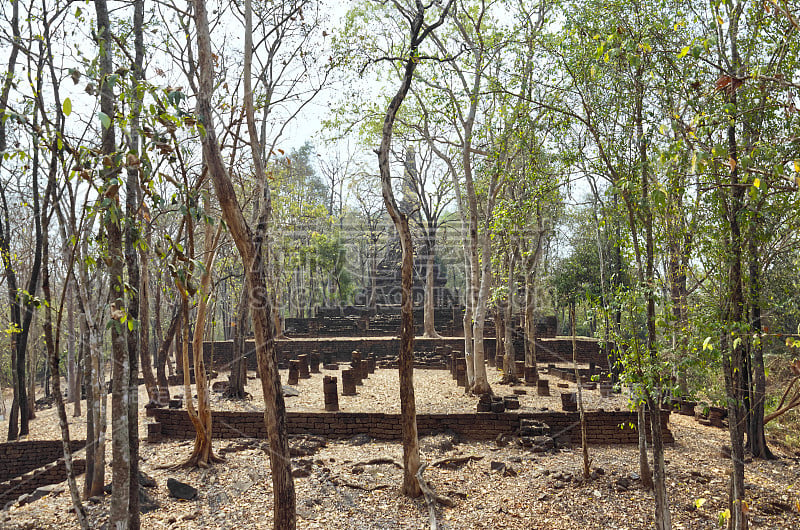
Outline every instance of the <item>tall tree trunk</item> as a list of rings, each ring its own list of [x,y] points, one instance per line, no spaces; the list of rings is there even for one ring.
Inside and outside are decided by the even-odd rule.
[[[243,283],[239,302],[237,309],[237,315],[236,326],[234,330],[233,351],[233,358],[230,367],[229,382],[225,396],[231,399],[245,399],[246,395],[245,388],[247,381],[247,364],[245,356],[245,340],[246,336],[249,311],[248,302],[248,294]]]
[[[18,366],[18,338],[15,332],[11,337],[11,361],[13,396],[9,412],[7,440],[17,440],[20,434],[27,434],[28,417],[26,390],[24,386],[24,366]],[[5,190],[3,187],[1,196],[4,218],[0,220],[0,254],[6,279],[6,285],[9,301],[11,324],[18,328],[21,322],[19,304],[17,297],[17,285],[16,274],[12,264],[10,251],[11,229]],[[0,94],[0,152],[5,153],[7,149],[6,114],[11,89],[13,84],[17,58],[22,43],[19,24],[19,2],[13,2],[11,20],[12,40],[7,69],[4,75],[2,90]],[[25,433],[19,432],[24,424]],[[0,156],[0,168],[4,160]]]
[[[255,244],[236,198],[232,182],[223,165],[215,130],[211,102],[213,87],[213,70],[211,44],[206,7],[204,0],[193,0],[197,37],[199,89],[197,96],[197,113],[205,126],[202,140],[204,156],[224,216],[247,271],[247,285],[251,298],[251,312],[256,342],[256,351],[265,402],[265,419],[270,447],[270,462],[272,470],[274,529],[279,530],[293,530],[296,526],[294,483],[291,476],[291,465],[286,424],[285,407],[277,365],[276,355],[271,323],[272,311],[265,283],[262,256],[255,252]],[[251,141],[257,141],[257,137],[251,135]]]
[[[490,367],[493,364],[500,369],[505,370],[506,353],[505,342],[505,329],[506,325],[504,313],[504,307],[507,302],[504,300],[498,300],[495,315],[495,346],[494,361],[489,357],[489,363]]]
[[[637,404],[637,422],[638,444],[639,472],[643,488],[651,491],[654,489],[653,476],[649,462],[647,438],[647,426],[644,401]]]
[[[100,109],[112,122],[102,128],[101,151],[106,156],[102,173],[104,194],[111,200],[104,214],[104,225],[108,247],[108,274],[110,279],[111,311],[112,385],[112,489],[110,524],[117,528],[131,528],[132,517],[129,509],[131,490],[130,484],[132,464],[137,455],[131,453],[129,416],[131,364],[127,341],[127,319],[131,308],[126,308],[125,297],[123,242],[121,226],[122,211],[118,193],[118,183],[119,166],[114,161],[116,149],[115,129],[113,122],[115,115],[115,97],[107,79],[113,72],[111,30],[106,0],[95,0],[99,49],[98,60],[101,79],[100,92]]]
[[[532,367],[535,381],[530,383],[535,383],[538,379],[537,344],[536,346],[537,334],[535,315],[535,309],[536,305],[535,296],[535,288],[533,284],[532,274],[526,274],[525,297],[525,313],[524,317],[525,325],[525,342],[526,346],[525,355],[525,367]]]
[[[474,361],[474,346],[473,323],[474,318],[472,292],[472,285],[471,262],[468,255],[465,254],[465,306],[462,325],[463,325],[465,350],[466,370],[466,381],[465,390],[467,393],[474,383],[475,378]]]
[[[660,404],[658,400],[653,399],[653,395],[648,395],[647,399],[647,403],[650,415],[650,424],[651,440],[653,448],[653,455],[655,476],[653,481],[654,487],[655,511],[656,515],[655,526],[657,530],[667,530],[671,529],[671,519],[666,488],[665,464],[664,459],[664,448],[662,434]]]
[[[647,294],[647,350],[649,362],[653,368],[654,380],[646,385],[645,401],[650,409],[651,439],[653,446],[653,495],[655,499],[655,522],[657,530],[667,530],[672,527],[667,496],[666,481],[666,471],[664,465],[664,445],[661,436],[661,418],[659,417],[661,408],[661,375],[658,370],[659,362],[658,347],[656,343],[655,264],[655,245],[653,235],[653,213],[650,207],[650,168],[647,150],[647,141],[644,136],[643,117],[644,100],[643,67],[639,66],[636,72],[636,93],[635,114],[637,142],[639,154],[642,199],[641,214],[645,235],[645,255],[644,286]]]
[[[157,376],[157,402],[160,407],[167,406],[170,399],[169,384],[166,372],[167,357],[171,348],[180,326],[182,311],[180,302],[175,305],[172,317],[164,337],[157,352],[157,364],[156,368]]]
[[[516,382],[520,374],[516,374],[516,354],[513,342],[514,328],[512,320],[513,316],[514,298],[516,287],[515,279],[517,255],[516,251],[509,251],[507,289],[508,290],[507,299],[504,308],[504,317],[505,323],[503,343],[504,341],[504,381],[508,383]]]
[[[79,304],[80,336],[79,348],[83,359],[83,370],[84,374],[83,378],[85,391],[86,407],[86,471],[84,477],[83,497],[87,499],[91,496],[92,483],[94,476],[94,448],[96,444],[97,437],[94,430],[95,424],[93,402],[93,389],[92,380],[93,374],[91,358],[89,351],[89,330],[84,313],[83,304]],[[79,398],[84,397],[79,394]]]
[[[475,320],[473,328],[473,339],[474,345],[473,349],[474,359],[475,380],[471,389],[472,394],[491,394],[492,390],[488,382],[485,360],[484,329],[490,285],[492,281],[489,233],[484,232],[481,236],[483,255],[480,272],[481,275],[475,308]]]
[[[748,412],[747,433],[748,447],[754,458],[775,459],[774,455],[768,446],[764,431],[765,396],[766,392],[766,379],[762,341],[761,299],[759,251],[756,238],[753,234],[758,233],[758,226],[760,222],[760,213],[755,211],[755,226],[751,228],[751,234],[748,239],[749,281],[749,299],[751,325],[755,339],[751,342],[752,362],[751,371],[752,375],[750,403],[750,408]]]
[[[76,348],[77,343],[76,338],[79,332],[76,328],[75,315],[76,297],[74,293],[74,287],[70,281],[67,289],[68,307],[67,327],[68,331],[68,359],[67,363],[68,371],[67,383],[68,387],[68,401],[73,403],[73,417],[79,417],[82,415],[81,404],[81,377],[80,364],[82,358]]]
[[[724,325],[721,340],[726,389],[728,401],[728,416],[732,467],[729,506],[730,513],[729,526],[732,530],[746,530],[748,526],[747,515],[745,511],[744,454],[744,430],[746,418],[741,406],[746,390],[743,385],[744,367],[744,351],[742,340],[731,336],[742,322],[744,314],[744,301],[742,281],[742,264],[743,242],[740,223],[744,210],[744,189],[739,179],[738,147],[735,118],[736,112],[732,112],[726,132],[730,162],[728,189],[729,199],[727,217],[729,232],[726,239],[728,266],[727,300],[724,305],[722,318]],[[739,18],[744,6],[737,3],[728,22],[728,32],[732,70],[729,74],[732,79],[738,79],[741,75],[741,62],[738,49]],[[727,96],[728,101],[736,110],[737,96],[732,84]]]
[[[573,364],[576,382],[577,402],[578,406],[581,436],[581,442],[583,462],[583,477],[586,481],[590,476],[590,460],[588,450],[588,445],[586,425],[586,421],[584,411],[582,391],[582,382],[579,371],[577,361],[577,349],[575,315],[575,302],[570,302],[569,307],[570,328],[572,340],[572,346]]]
[[[81,325],[82,345],[85,371],[84,384],[86,391],[87,442],[86,451],[87,469],[85,476],[83,494],[85,499],[103,494],[105,471],[106,406],[107,398],[103,352],[102,333],[99,328],[103,311],[92,307],[89,295],[90,282],[86,262],[81,259],[77,259],[79,279],[75,283],[79,296],[79,305]],[[87,226],[81,239],[81,257],[88,255],[88,243],[91,232],[91,226]]]
[[[55,175],[57,167],[57,147],[53,141],[49,177],[42,210],[42,223],[45,228],[43,232],[42,253],[42,290],[45,302],[45,310],[43,327],[48,360],[50,370],[53,375],[53,391],[61,435],[65,469],[69,490],[75,513],[81,528],[87,530],[88,525],[84,508],[80,496],[74,472],[68,420],[60,384],[59,338],[55,336],[52,315],[54,309],[57,305],[53,298],[50,285],[49,234],[47,225],[49,217],[48,211],[49,199],[55,187]],[[40,85],[36,91],[41,93],[41,74],[39,80]],[[59,310],[58,319],[58,324],[60,324],[62,314]],[[63,308],[63,302],[60,307]]]
[[[148,228],[147,244],[140,247],[139,254],[141,269],[139,292],[139,347],[141,370],[148,397],[148,407],[158,405],[158,386],[152,366],[152,360],[150,334],[150,299],[148,251],[150,244],[151,236]]]
[[[415,398],[413,382],[413,344],[414,338],[412,285],[413,263],[413,244],[408,222],[408,216],[398,208],[392,189],[389,156],[394,123],[398,112],[411,86],[414,72],[418,63],[417,54],[419,46],[428,34],[441,24],[450,7],[451,2],[444,8],[442,18],[423,30],[425,9],[421,2],[417,2],[415,13],[410,26],[409,58],[404,61],[402,78],[400,86],[390,102],[386,111],[382,128],[381,143],[377,152],[384,203],[400,238],[402,253],[401,278],[401,321],[399,367],[401,410],[401,425],[404,454],[403,458],[404,468],[403,493],[409,496],[416,497],[422,493],[416,474],[420,466],[420,460],[417,430]]]
[[[221,231],[218,227],[216,234],[212,236],[210,224],[205,225],[205,240],[203,256],[203,268],[201,276],[195,326],[192,344],[197,402],[197,410],[194,409],[190,385],[190,371],[184,368],[184,382],[187,411],[196,433],[193,452],[183,465],[193,467],[206,467],[212,463],[223,461],[213,453],[212,440],[212,417],[210,407],[203,348],[206,315],[208,306],[208,300],[211,295],[211,283],[212,271],[216,254],[216,245]],[[188,319],[188,296],[185,285],[178,285],[184,305],[184,317]],[[184,326],[184,339],[183,352],[184,366],[188,367],[188,328]],[[209,212],[208,200],[206,197],[204,209]]]
[[[144,79],[143,63],[144,57],[143,26],[144,22],[144,0],[134,0],[134,11],[132,28],[134,36],[134,62],[132,66],[133,78],[136,82],[132,103],[129,136],[130,141],[126,185],[126,201],[125,214],[127,218],[124,237],[124,252],[129,284],[134,287],[127,292],[127,311],[129,320],[139,324],[142,329],[140,318],[140,266],[136,247],[141,236],[139,228],[139,206],[141,192],[139,188],[139,163],[131,161],[130,153],[138,159],[140,147],[140,138],[139,131],[142,100],[139,96],[138,84]],[[129,484],[127,521],[129,529],[138,529],[140,525],[139,498],[139,458],[138,399],[139,361],[140,348],[147,348],[140,344],[141,332],[134,326],[129,326],[126,333],[128,368],[127,395],[128,447],[130,458],[128,473]]]
[[[425,290],[423,318],[424,322],[424,332],[422,336],[432,338],[439,338],[440,336],[435,328],[434,282],[435,282],[434,274],[435,248],[436,228],[429,228],[429,232],[426,244],[426,267]]]
[[[464,312],[462,320],[462,326],[464,334],[464,346],[466,365],[466,380],[465,391],[469,391],[474,382],[473,321],[471,257],[468,251],[469,245],[469,238],[464,238],[463,248],[464,252],[465,289],[464,290]],[[469,223],[467,217],[467,208],[465,208],[462,194],[461,194],[456,171],[450,171],[454,190],[456,195],[458,212],[459,216],[462,235],[469,234]]]
[[[378,151],[378,156],[384,202],[400,238],[402,252],[401,275],[401,319],[399,365],[400,392],[404,474],[402,490],[405,495],[416,497],[422,494],[416,475],[420,465],[420,460],[416,418],[415,394],[413,384],[413,348],[414,336],[412,286],[413,264],[413,244],[407,215],[398,208],[392,191],[388,156],[395,118],[409,89],[416,63],[408,60],[405,69],[405,75],[400,88],[390,103],[384,119],[381,146]],[[421,14],[418,22],[422,23]]]

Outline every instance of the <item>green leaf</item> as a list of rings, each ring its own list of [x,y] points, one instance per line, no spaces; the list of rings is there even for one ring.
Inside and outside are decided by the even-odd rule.
[[[111,126],[111,121],[110,117],[106,114],[104,112],[100,111],[99,113],[98,111],[98,117],[100,121],[103,128],[103,129],[107,129]]]
[[[62,110],[65,116],[69,116],[71,114],[72,110],[72,103],[70,99],[71,98],[66,98],[63,102],[62,106]]]
[[[664,190],[660,188],[653,189],[652,195],[653,201],[656,206],[660,208],[664,208],[666,206],[666,202],[667,196]]]

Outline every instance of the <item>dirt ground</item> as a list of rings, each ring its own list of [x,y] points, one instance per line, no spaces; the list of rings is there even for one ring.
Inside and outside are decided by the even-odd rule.
[[[500,448],[494,442],[465,442],[444,434],[421,439],[423,461],[429,464],[424,474],[434,491],[453,500],[453,507],[436,506],[436,516],[440,529],[559,529],[588,528],[635,529],[652,527],[653,496],[639,485],[636,446],[591,446],[593,479],[580,481],[581,457],[579,448],[565,448],[549,453],[533,453],[513,442]],[[409,499],[400,495],[401,470],[391,463],[403,460],[400,443],[376,441],[363,437],[339,441],[311,438],[292,441],[313,453],[292,459],[308,475],[296,478],[298,529],[430,529],[429,511],[423,499]],[[272,497],[269,464],[263,440],[216,440],[215,448],[227,461],[206,470],[164,469],[190,454],[192,440],[141,444],[141,469],[156,480],[156,487],[145,490],[161,507],[142,516],[142,528],[271,528]],[[673,414],[669,423],[677,442],[667,448],[667,485],[674,528],[719,528],[726,506],[730,461],[719,454],[728,437],[727,430],[701,426],[694,419]],[[781,458],[775,461],[749,461],[745,467],[751,528],[797,528],[800,524],[800,455],[780,446],[772,446]],[[26,505],[0,512],[0,528],[77,528],[67,490]],[[416,370],[415,383],[418,412],[457,412],[474,410],[477,398],[466,396],[444,370]],[[380,369],[359,388],[359,396],[340,396],[341,410],[399,412],[397,371]],[[300,396],[287,398],[288,410],[322,410],[322,373],[297,384]],[[59,439],[55,410],[40,411],[31,425],[30,439]],[[259,383],[251,379],[247,389],[253,397],[245,402],[232,402],[214,394],[213,409],[263,410]],[[530,388],[521,401],[523,410],[544,407],[559,410],[558,389],[553,379],[550,398],[536,398]],[[169,497],[165,481],[170,477],[192,485],[200,491],[196,499],[186,502]],[[101,528],[107,517],[110,497],[86,503],[92,528]],[[597,391],[588,391],[585,397],[589,408],[625,407],[624,396],[602,399]],[[511,389],[498,384],[499,373],[490,368],[490,381],[498,395],[511,394]],[[84,437],[85,421],[72,417],[71,436]],[[451,467],[434,464],[450,457],[467,461]],[[140,414],[140,433],[144,439],[148,417]],[[5,422],[0,422],[0,431],[6,432]],[[142,386],[139,401],[146,399]],[[183,394],[176,386],[171,393]],[[216,379],[227,380],[226,373]]]

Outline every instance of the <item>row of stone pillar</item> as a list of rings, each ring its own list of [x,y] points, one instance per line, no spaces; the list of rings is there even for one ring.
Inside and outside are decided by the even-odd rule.
[[[537,386],[538,375],[537,370],[535,367],[525,365],[525,361],[515,361],[515,370],[518,377],[522,378],[527,386]],[[499,357],[496,365],[498,370],[502,370],[504,365],[503,365],[502,356]]]
[[[515,361],[517,373],[525,373],[525,383],[530,386],[537,386],[537,394],[540,396],[550,396],[549,385],[549,380],[538,378],[538,373],[534,367],[526,366],[524,361]],[[452,377],[456,380],[457,386],[466,387],[466,361],[464,353],[453,349],[449,358],[448,356],[448,367]]]
[[[310,354],[304,354],[298,355],[298,359],[289,361],[288,385],[297,385],[300,378],[301,379],[310,379],[312,373],[321,373],[319,368],[320,362],[319,355],[313,352]]]
[[[461,387],[466,387],[467,378],[466,375],[466,363],[465,354],[456,350],[452,350],[450,355],[448,358],[448,367],[452,376],[456,381],[457,385]]]
[[[342,396],[357,395],[356,386],[362,385],[364,379],[376,371],[376,360],[374,355],[369,355],[366,359],[362,359],[361,353],[354,350],[351,354],[351,368],[342,370],[341,374],[342,382]],[[325,406],[325,411],[335,411],[339,410],[337,388],[337,378],[329,376],[325,376],[323,380],[323,390]]]

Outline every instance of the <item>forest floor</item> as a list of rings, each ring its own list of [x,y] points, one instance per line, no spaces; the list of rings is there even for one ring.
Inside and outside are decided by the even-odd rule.
[[[590,446],[594,479],[580,480],[582,461],[579,446],[548,453],[534,453],[515,444],[499,447],[493,442],[467,442],[444,434],[420,439],[424,462],[431,464],[424,475],[433,490],[455,501],[453,507],[436,506],[439,529],[572,529],[577,528],[629,529],[652,528],[653,495],[640,486],[636,446]],[[399,491],[403,472],[391,462],[402,462],[402,445],[359,436],[349,440],[326,440],[313,437],[298,442],[316,451],[295,461],[308,470],[308,476],[296,478],[298,529],[430,529],[429,512],[424,500],[404,498]],[[157,487],[144,489],[161,507],[142,516],[142,528],[271,528],[272,489],[264,440],[239,439],[215,441],[215,448],[227,461],[204,470],[164,469],[190,455],[192,440],[140,443],[141,469],[156,481]],[[728,430],[700,425],[693,418],[672,414],[670,423],[676,442],[666,448],[668,493],[674,529],[718,528],[726,507],[730,461],[719,451],[728,441]],[[751,528],[796,529],[800,524],[800,453],[771,441],[778,461],[746,461],[746,479]],[[63,492],[0,512],[0,529],[77,528],[65,486]],[[444,370],[415,370],[415,384],[418,412],[473,412],[477,398],[466,396]],[[380,369],[359,388],[359,396],[340,396],[341,410],[399,412],[397,371]],[[301,395],[286,398],[288,410],[318,410],[322,409],[321,373],[296,385]],[[250,400],[235,403],[213,394],[211,407],[217,410],[264,410],[258,381],[250,379],[247,390],[253,394]],[[60,439],[54,408],[38,412],[28,439]],[[101,528],[107,519],[110,496],[85,503],[91,528]],[[521,396],[522,411],[543,407],[560,409],[556,380],[550,381],[554,397]],[[193,501],[171,499],[166,485],[169,476],[198,488],[199,494]],[[597,391],[586,392],[587,408],[625,408],[625,397],[600,398]],[[86,426],[82,418],[71,418],[71,437],[83,438]],[[498,395],[511,394],[511,389],[498,384],[499,374],[490,368],[490,381]],[[432,466],[447,457],[467,461],[452,467]],[[149,420],[142,410],[139,433],[144,438]],[[144,387],[140,387],[140,402],[146,402]],[[182,388],[174,387],[173,396],[182,395]],[[378,458],[386,463],[368,463]]]

